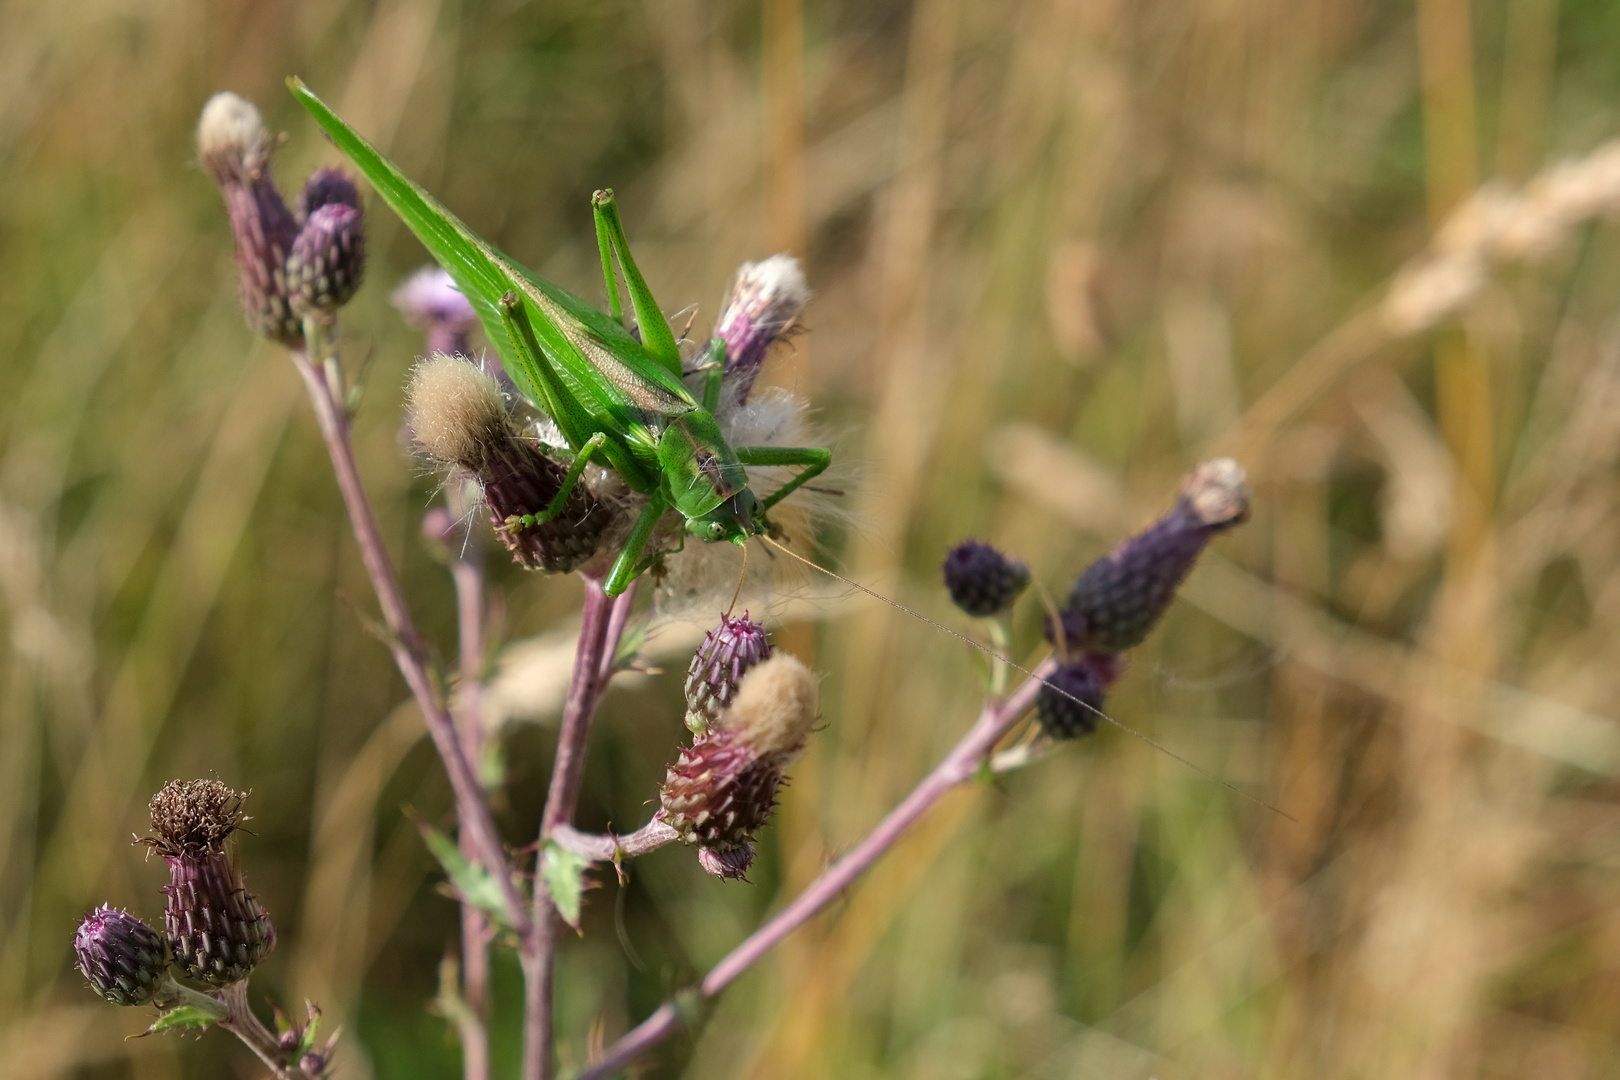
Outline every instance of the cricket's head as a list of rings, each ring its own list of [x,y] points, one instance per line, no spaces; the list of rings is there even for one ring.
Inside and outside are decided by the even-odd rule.
[[[685,519],[685,528],[689,535],[707,543],[730,542],[741,546],[760,531],[754,520],[758,500],[746,486],[706,514]]]

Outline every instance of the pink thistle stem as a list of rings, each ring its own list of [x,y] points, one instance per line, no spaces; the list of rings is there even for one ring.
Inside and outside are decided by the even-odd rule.
[[[1048,659],[1006,699],[987,703],[976,722],[940,763],[848,854],[831,866],[786,907],[737,946],[707,974],[692,995],[703,1001],[712,998],[799,927],[831,902],[895,844],[929,810],[950,790],[976,777],[987,762],[992,749],[1032,706],[1042,681],[1056,669],[1056,662]],[[602,1058],[577,1075],[573,1080],[600,1080],[623,1070],[653,1046],[683,1028],[683,1008],[673,1001],[665,1003],[607,1050]]]
[[[581,631],[559,734],[559,741],[537,842],[537,860],[543,857],[543,844],[553,829],[571,823],[578,799],[590,727],[597,707],[613,673],[615,654],[634,602],[635,583],[616,599],[607,597],[598,579],[584,577],[586,592]],[[553,1074],[554,967],[560,923],[545,888],[536,882],[529,930],[521,936],[526,992],[522,1080],[548,1080]]]
[[[459,822],[479,858],[500,885],[509,920],[521,936],[529,934],[530,918],[513,883],[499,834],[468,761],[449,710],[436,693],[427,668],[425,646],[412,621],[362,483],[349,439],[349,418],[325,374],[301,351],[290,351],[291,359],[305,382],[350,517],[352,529],[390,634],[389,649],[418,706],[453,787]]]

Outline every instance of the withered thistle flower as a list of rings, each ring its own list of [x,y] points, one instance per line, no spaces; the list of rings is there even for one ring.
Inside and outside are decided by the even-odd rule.
[[[1246,520],[1249,508],[1245,472],[1233,459],[1223,458],[1203,463],[1184,479],[1180,498],[1167,514],[1142,533],[1127,540],[1086,569],[1076,581],[1061,616],[1068,649],[1102,653],[1120,652],[1141,643],[1167,608],[1178,587],[1212,537]]]
[[[757,664],[743,677],[732,705],[670,765],[660,792],[661,808],[657,816],[675,830],[686,843],[700,846],[699,861],[706,871],[721,878],[741,879],[754,858],[753,835],[768,821],[784,776],[783,769],[799,753],[818,716],[817,678],[793,656],[778,654]]]
[[[75,933],[74,944],[78,968],[99,995],[118,1005],[135,1006],[149,1004],[159,995],[168,967],[167,952],[163,938],[147,923],[126,911],[104,905],[83,917]]]
[[[341,170],[326,167],[312,175],[300,195],[298,217],[302,227],[286,260],[286,284],[292,308],[301,315],[329,314],[350,301],[363,277],[365,262],[364,221],[358,191],[353,181]]]
[[[279,191],[269,168],[273,143],[256,106],[234,93],[225,92],[213,95],[202,112],[197,130],[198,160],[222,190],[234,235],[242,306],[249,326],[257,333],[293,348],[303,343],[302,320],[292,309],[285,277],[286,262],[300,230],[298,224]]]
[[[442,466],[462,471],[480,481],[498,537],[521,566],[555,572],[569,572],[586,562],[599,548],[609,515],[582,483],[576,484],[559,515],[542,524],[522,525],[521,518],[544,511],[561,489],[567,469],[544,454],[535,441],[519,434],[512,424],[499,385],[467,360],[437,355],[415,368],[408,391],[410,426],[416,442]]]
[[[1029,568],[1022,561],[1010,558],[988,544],[971,539],[962,541],[948,552],[942,567],[943,578],[954,603],[968,615],[978,618],[991,617],[1008,610],[1030,581]]]
[[[164,858],[170,869],[170,883],[166,888],[165,929],[176,967],[188,978],[223,987],[244,979],[274,949],[275,929],[254,895],[246,889],[234,837],[242,821],[241,806],[244,796],[216,780],[172,781],[154,796],[149,807],[154,836],[142,841]]]
[[[735,619],[723,614],[717,627],[709,631],[690,662],[685,685],[687,708],[685,722],[693,734],[702,735],[734,701],[740,681],[748,671],[772,655],[772,648],[764,627],[750,620],[746,610],[742,617]]]
[[[408,324],[426,334],[424,355],[471,356],[470,332],[478,321],[473,305],[456,286],[450,275],[440,267],[434,265],[421,268],[395,290],[390,299]]]
[[[798,260],[788,254],[778,254],[757,262],[744,263],[738,272],[714,331],[714,337],[724,340],[726,347],[724,381],[731,403],[740,405],[747,400],[759,370],[772,344],[790,328],[811,296]]]

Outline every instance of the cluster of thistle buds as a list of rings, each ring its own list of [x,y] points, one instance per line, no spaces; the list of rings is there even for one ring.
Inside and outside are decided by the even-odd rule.
[[[724,615],[693,655],[686,680],[687,724],[693,735],[692,744],[681,749],[660,790],[659,819],[689,844],[698,847],[699,864],[708,872],[722,879],[742,879],[754,859],[756,834],[768,821],[785,778],[785,769],[802,750],[819,717],[817,679],[799,659],[773,650],[764,627],[750,620],[746,611],[740,619]]]
[[[305,319],[329,319],[357,291],[366,265],[363,211],[356,183],[343,171],[324,167],[310,176],[290,209],[270,172],[274,143],[255,105],[235,94],[224,91],[212,97],[203,110],[197,130],[198,161],[222,189],[233,231],[243,310],[250,327],[263,336],[293,348],[303,348]]]
[[[1048,620],[1047,631],[1060,663],[1037,693],[1037,718],[1044,733],[1054,739],[1070,739],[1094,732],[1103,713],[1106,693],[1124,671],[1124,653],[1142,643],[1162,616],[1203,549],[1213,537],[1247,520],[1249,505],[1245,473],[1234,460],[1225,457],[1202,463],[1183,480],[1180,495],[1173,507],[1146,530],[1122,542],[1080,573],[1056,618]],[[980,618],[998,618],[1006,614],[1031,579],[1026,565],[983,543],[968,539],[949,551],[942,570],[953,601],[967,614]]]
[[[150,801],[151,836],[137,840],[164,859],[169,871],[162,932],[130,912],[103,905],[82,918],[73,939],[78,968],[98,994],[116,1004],[130,1006],[153,1005],[163,1011],[197,998],[196,983],[215,995],[242,984],[274,948],[277,934],[269,917],[245,883],[235,838],[245,819],[241,809],[245,796],[214,780],[174,781],[166,785]],[[305,1045],[308,1029],[287,1027],[297,1033],[302,1072],[311,1077],[323,1074],[331,1047],[319,1051]]]

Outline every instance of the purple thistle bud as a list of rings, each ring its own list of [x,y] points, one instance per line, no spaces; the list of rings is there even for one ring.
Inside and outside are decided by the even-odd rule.
[[[1248,519],[1248,498],[1244,471],[1234,460],[1223,458],[1201,464],[1184,480],[1180,498],[1168,513],[1147,530],[1127,540],[1086,569],[1076,581],[1063,614],[1063,627],[1071,650],[1078,648],[1094,652],[1119,652],[1141,643],[1166,609],[1175,592],[1210,538]]]
[[[104,905],[83,917],[75,934],[74,943],[78,969],[99,995],[118,1005],[137,1006],[151,1003],[159,992],[167,971],[167,955],[164,941],[153,927],[130,913]]]
[[[363,214],[361,210],[341,202],[329,202],[314,209],[294,242],[286,263],[285,278],[293,309],[300,314],[324,314],[334,312],[350,300],[358,288],[365,269],[365,243]]]
[[[944,581],[954,603],[968,615],[978,618],[990,617],[1005,612],[1028,585],[1030,576],[1027,566],[1020,560],[1009,558],[990,545],[972,539],[962,541],[949,551],[943,563]]]
[[[542,513],[561,490],[568,469],[541,452],[537,443],[514,431],[499,385],[470,362],[438,354],[415,368],[408,391],[410,426],[415,442],[441,465],[470,475],[480,481],[498,537],[524,568],[567,573],[588,561],[600,546],[610,516],[582,482],[576,483],[560,514],[544,523],[523,525],[522,518]]]
[[[341,168],[326,167],[318,170],[309,177],[297,200],[297,221],[302,224],[308,221],[315,211],[325,206],[333,204],[347,206],[358,211],[362,208],[358,187],[352,177]]]
[[[1038,690],[1036,704],[1037,718],[1043,731],[1054,739],[1069,739],[1092,733],[1097,727],[1105,700],[1107,680],[1086,661],[1061,665]]]
[[[424,355],[466,356],[471,354],[469,333],[479,320],[471,303],[460,291],[449,274],[438,266],[428,266],[417,271],[392,293],[391,301],[409,325],[426,333]]]
[[[686,843],[700,846],[699,862],[707,872],[723,878],[742,878],[752,860],[754,834],[768,821],[784,778],[784,768],[798,754],[818,717],[817,684],[814,675],[796,658],[781,653],[754,666],[740,684],[733,703],[708,730],[680,752],[677,762],[668,768],[660,793],[661,808],[657,816],[676,831]]]
[[[153,837],[142,841],[163,857],[170,870],[170,884],[162,890],[166,896],[165,929],[176,967],[188,978],[223,987],[242,980],[274,949],[275,929],[254,895],[246,889],[233,836],[242,823],[241,804],[245,796],[216,781],[169,782],[152,800],[150,807]]]
[[[732,703],[743,676],[752,668],[772,655],[772,647],[762,624],[750,621],[746,610],[742,618],[734,619],[722,614],[719,625],[708,632],[690,662],[685,685],[687,704],[686,725],[694,734],[702,735]]]
[[[798,260],[788,254],[778,254],[756,263],[745,263],[739,270],[714,331],[714,336],[725,341],[726,356],[723,380],[732,401],[737,404],[745,403],[771,345],[790,328],[809,299],[810,294]]]
[[[212,96],[201,115],[197,132],[199,162],[221,187],[233,231],[242,305],[248,325],[257,333],[293,348],[302,346],[302,319],[292,310],[285,279],[285,265],[299,231],[298,224],[275,185],[269,166],[272,142],[256,107],[236,94],[225,92]]]

